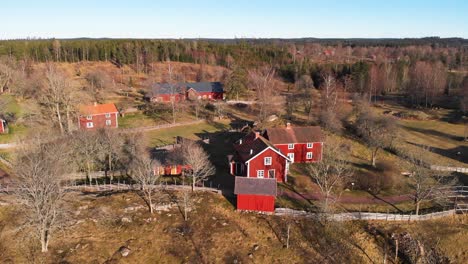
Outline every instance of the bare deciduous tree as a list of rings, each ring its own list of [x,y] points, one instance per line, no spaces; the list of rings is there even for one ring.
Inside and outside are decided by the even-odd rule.
[[[421,202],[428,201],[443,197],[443,193],[441,187],[445,186],[446,187],[451,184],[446,174],[440,171],[431,170],[427,154],[430,152],[430,148],[426,147],[422,147],[422,148],[408,152],[405,158],[410,164],[410,186],[412,190],[412,196],[415,208],[415,214],[418,215],[420,210]]]
[[[366,144],[371,150],[371,163],[374,168],[376,165],[377,154],[380,149],[392,146],[396,136],[397,125],[394,119],[389,117],[381,116],[377,116],[368,111],[358,113],[356,124],[356,129],[358,134]]]
[[[181,152],[183,159],[185,163],[189,168],[187,175],[192,178],[192,192],[195,188],[197,183],[207,180],[209,176],[213,175],[215,173],[215,169],[209,159],[209,156],[198,143],[188,140],[184,140],[181,147]]]
[[[259,69],[248,71],[250,85],[255,89],[259,101],[260,107],[259,117],[260,121],[264,121],[274,110],[274,105],[273,96],[276,95],[275,85],[274,78],[275,74],[275,70],[271,67],[264,67]]]
[[[50,144],[41,144],[39,143],[35,146],[28,145],[28,150],[24,150],[20,153],[14,168],[18,179],[18,188],[16,194],[24,205],[24,209],[29,217],[28,221],[32,226],[40,241],[42,252],[47,252],[49,242],[54,231],[58,226],[59,221],[63,214],[63,204],[64,190],[62,184],[63,176],[67,171],[69,167],[68,159],[64,153],[64,146],[58,146]]]
[[[88,182],[92,180],[91,173],[97,161],[102,160],[102,156],[106,154],[103,149],[103,147],[97,133],[89,131],[84,133],[83,132],[74,134],[72,140],[73,150],[74,156],[74,160],[77,164],[79,168],[85,171]]]
[[[5,89],[9,87],[9,85],[13,79],[13,77],[15,70],[12,64],[14,63],[12,58],[8,57],[4,57],[0,58],[0,93],[3,93]]]
[[[153,213],[153,198],[157,190],[156,185],[159,179],[159,174],[155,173],[155,168],[159,167],[160,163],[155,160],[153,160],[147,156],[147,153],[142,153],[137,157],[135,158],[129,166],[130,166],[131,177],[140,185],[139,196],[144,200],[148,207],[150,213]]]
[[[71,112],[74,105],[74,94],[71,81],[67,79],[65,75],[58,71],[56,67],[50,64],[47,69],[46,74],[46,83],[45,88],[42,94],[42,98],[45,105],[50,109],[53,114],[54,118],[59,126],[61,133],[64,133],[66,129],[70,133],[71,119]],[[67,126],[65,130],[63,117],[65,111],[66,124]]]
[[[318,186],[322,195],[324,198],[323,211],[328,214],[329,211],[329,202],[332,195],[337,193],[347,182],[352,173],[351,168],[345,158],[347,151],[345,146],[338,142],[328,143],[324,149],[322,161],[308,165],[307,170],[309,175]]]

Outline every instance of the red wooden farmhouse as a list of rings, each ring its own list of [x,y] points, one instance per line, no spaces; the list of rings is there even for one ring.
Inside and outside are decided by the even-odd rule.
[[[235,153],[230,160],[230,171],[232,175],[239,176],[243,176],[251,178],[274,178],[279,182],[283,182],[287,181],[287,172],[290,161],[288,157],[280,152],[275,146],[271,144],[268,140],[261,136],[259,132],[251,132],[243,138],[236,142],[234,146]]]
[[[268,128],[263,131],[262,135],[285,155],[287,155],[292,162],[303,163],[320,161],[322,158],[323,138],[320,126],[293,127],[288,123],[284,128]]]
[[[251,211],[270,212],[274,212],[275,199],[277,192],[277,185],[276,180],[272,178],[270,179],[250,178],[244,177],[236,177],[235,182],[235,188],[234,192],[237,196],[237,209],[240,210]]]
[[[0,134],[8,133],[8,126],[6,120],[2,119],[0,119]]]
[[[208,100],[224,100],[224,94],[223,85],[219,82],[197,82],[195,83],[179,83],[175,84],[161,83],[157,83],[152,86],[151,89],[146,96],[150,101],[155,102],[171,102],[173,99],[177,102],[187,100],[203,99]]]
[[[99,104],[95,103],[94,105],[88,105],[80,107],[79,116],[79,120],[78,124],[80,129],[85,130],[94,130],[100,128],[118,128],[118,111],[115,105],[111,103],[107,104]]]

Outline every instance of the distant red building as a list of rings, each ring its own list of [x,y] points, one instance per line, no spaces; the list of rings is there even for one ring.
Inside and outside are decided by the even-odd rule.
[[[293,162],[301,163],[316,162],[322,160],[323,137],[321,129],[319,126],[293,127],[288,123],[284,128],[268,128],[263,131],[262,135],[270,142]]]
[[[268,212],[274,212],[275,204],[275,198],[277,194],[277,185],[276,180],[272,178],[268,179],[241,177],[236,177],[235,182],[235,187],[234,192],[237,197],[237,210],[249,211]]]
[[[241,139],[234,145],[235,153],[231,158],[230,163],[230,171],[233,176],[243,176],[251,178],[275,178],[279,182],[287,182],[287,172],[290,161],[288,157],[280,152],[275,146],[271,144],[268,140],[261,136],[259,132],[250,132],[248,135]]]
[[[115,105],[111,103],[107,104],[95,104],[93,105],[88,105],[80,107],[79,116],[79,120],[78,125],[80,129],[85,130],[94,130],[100,128],[118,128],[118,111]]]
[[[0,119],[0,134],[8,133],[9,130],[8,127],[6,120],[2,119]]]
[[[224,100],[224,94],[223,85],[219,82],[197,82],[195,83],[178,83],[174,84],[162,83],[157,83],[152,86],[150,91],[148,92],[146,96],[150,101],[155,102],[171,102],[173,99],[177,102],[187,100],[194,100],[198,99],[211,100]]]

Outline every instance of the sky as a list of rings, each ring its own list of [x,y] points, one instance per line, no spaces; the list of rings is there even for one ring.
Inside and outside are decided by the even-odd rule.
[[[395,38],[435,36],[468,38],[468,0],[340,0],[249,0],[197,0],[193,1],[183,0],[31,0],[0,0],[0,39],[33,38],[77,38],[81,37],[100,38],[285,38],[313,37],[318,38],[377,38],[390,37]]]

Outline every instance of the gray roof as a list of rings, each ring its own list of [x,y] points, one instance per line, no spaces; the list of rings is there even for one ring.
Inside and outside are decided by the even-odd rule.
[[[191,88],[198,92],[217,92],[222,93],[223,91],[223,85],[219,82],[197,82],[195,83],[185,83],[185,84],[188,90],[189,89]]]
[[[223,85],[219,82],[196,82],[194,83],[180,83],[172,84],[172,86],[168,83],[156,83],[152,85],[150,90],[149,95],[153,96],[163,94],[175,94],[182,93],[187,90],[191,88],[198,92],[223,92]]]
[[[252,178],[246,177],[236,176],[235,181],[235,186],[234,193],[237,194],[265,195],[270,196],[276,196],[277,192],[277,183],[275,178]]]

